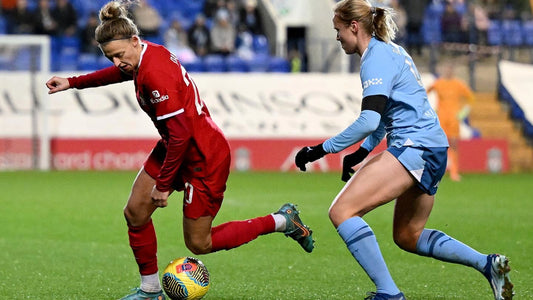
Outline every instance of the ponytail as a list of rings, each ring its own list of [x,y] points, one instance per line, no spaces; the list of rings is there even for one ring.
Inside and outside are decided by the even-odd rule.
[[[392,18],[393,10],[389,8],[374,7],[367,0],[342,0],[335,5],[334,14],[348,25],[353,20],[358,21],[363,29],[371,35],[373,35],[382,41],[389,42],[395,38],[397,27]]]

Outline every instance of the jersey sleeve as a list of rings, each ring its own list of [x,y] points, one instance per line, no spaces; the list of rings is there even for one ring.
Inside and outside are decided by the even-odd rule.
[[[358,118],[349,126],[339,134],[326,140],[323,144],[323,149],[328,153],[336,153],[356,143],[366,137],[378,128],[380,123],[381,115],[375,111],[369,110],[363,110]]]
[[[144,90],[143,94],[150,96],[149,100],[152,104],[155,110],[156,118],[159,121],[184,113],[184,105],[183,96],[180,92],[180,86],[175,82],[182,82],[168,74],[161,72],[152,72],[146,74],[142,89]]]
[[[370,152],[380,143],[385,136],[386,135],[385,124],[382,120],[380,123],[377,129],[370,135],[365,139],[361,145],[364,148]]]
[[[156,180],[156,188],[161,192],[169,191],[173,182],[184,159],[186,151],[189,145],[191,138],[190,130],[187,126],[187,123],[184,115],[178,115],[176,116],[170,117],[164,121],[168,130],[169,136],[167,147],[167,152],[159,174]]]
[[[397,73],[395,64],[389,53],[385,52],[381,47],[374,47],[364,60],[360,73],[363,91],[363,98],[372,95],[383,95],[390,98],[395,74]]]
[[[124,73],[118,68],[114,66],[112,66],[90,73],[83,75],[71,77],[68,78],[69,84],[71,88],[84,89],[84,88],[97,87],[126,81],[134,79],[132,76]]]

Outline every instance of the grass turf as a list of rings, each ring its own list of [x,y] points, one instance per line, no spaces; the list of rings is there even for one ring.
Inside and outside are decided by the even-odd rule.
[[[0,297],[5,298],[46,299],[117,299],[139,284],[137,268],[130,250],[122,210],[135,174],[130,172],[0,172],[0,227]],[[281,234],[268,235],[233,250],[198,256],[207,265],[212,277],[212,286],[205,299],[362,299],[367,291],[373,291],[373,285],[352,257],[328,220],[327,211],[331,201],[342,186],[339,174],[273,173],[235,173],[230,176],[225,202],[214,224],[268,214],[275,211],[285,202],[298,203],[303,220],[315,231],[316,247],[312,254],[305,253],[297,243]],[[529,260],[533,243],[531,236],[533,229],[533,198],[528,187],[533,181],[533,174],[511,174],[507,175],[464,175],[461,183],[451,182],[446,178],[439,189],[435,206],[427,227],[439,229],[484,253],[495,252],[511,257],[512,277],[518,299],[533,299],[533,263]],[[365,218],[375,232],[392,275],[408,299],[492,299],[490,288],[484,277],[472,269],[403,252],[394,245],[391,236],[393,202],[368,214]],[[157,210],[153,217],[158,234],[160,271],[174,258],[191,254],[184,246],[181,230],[181,194],[171,196],[168,208]]]

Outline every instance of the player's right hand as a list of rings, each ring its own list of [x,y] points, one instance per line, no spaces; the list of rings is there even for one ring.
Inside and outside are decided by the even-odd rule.
[[[48,94],[52,94],[61,91],[66,90],[70,88],[70,86],[69,82],[67,78],[65,78],[54,76],[46,82],[46,85],[48,89],[49,89]]]
[[[360,163],[368,156],[369,152],[369,151],[364,148],[360,147],[360,148],[351,154],[347,155],[343,158],[343,169],[341,178],[343,182],[344,181],[347,182],[355,172],[352,168],[354,166]]]
[[[302,171],[306,171],[306,163],[315,161],[316,160],[324,156],[328,152],[325,152],[321,144],[318,145],[305,147],[300,150],[297,154],[295,158],[295,163],[298,168]]]

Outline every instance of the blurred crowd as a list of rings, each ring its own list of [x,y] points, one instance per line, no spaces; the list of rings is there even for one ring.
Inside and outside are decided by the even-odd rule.
[[[258,9],[256,0],[141,0],[139,5],[132,6],[130,12],[144,38],[164,45],[177,55],[182,62],[189,63],[213,54],[225,57],[233,56],[246,60],[252,59],[259,54],[269,54],[269,45]],[[396,13],[394,17],[399,29],[395,42],[405,46],[411,54],[420,54],[424,46],[434,42],[467,43],[478,43],[484,45],[489,43],[491,20],[517,20],[524,22],[531,20],[531,11],[528,0],[503,1],[489,0],[466,1],[462,0],[375,0],[373,5],[393,7]],[[76,46],[79,53],[98,54],[99,50],[94,39],[94,30],[98,24],[98,9],[108,0],[1,0],[0,34],[46,34]],[[288,56],[295,70],[300,70],[302,63],[301,58],[303,54],[288,49]]]
[[[531,21],[531,10],[528,0],[505,1],[489,0],[432,0],[428,1],[404,0],[378,0],[376,5],[391,7],[396,11],[395,20],[399,29],[396,42],[407,47],[412,54],[420,54],[422,46],[432,43],[471,43],[483,45],[489,45],[488,34],[492,24],[507,21],[527,22]]]
[[[130,10],[131,15],[138,26],[144,38],[162,43],[186,60],[190,60],[197,56],[204,56],[211,53],[226,55],[238,53],[245,57],[251,55],[252,50],[252,41],[254,36],[263,34],[262,24],[258,13],[256,0],[204,0],[200,11],[196,12],[194,19],[189,16],[183,17],[178,13],[164,16],[160,8],[153,5],[158,1],[141,0],[139,5],[132,6]],[[99,51],[94,40],[94,30],[98,24],[97,9],[88,13],[77,11],[73,3],[69,0],[2,0],[2,33],[11,34],[43,34],[62,37],[74,37],[79,38],[82,52],[95,53]],[[79,18],[82,13],[87,17]]]

